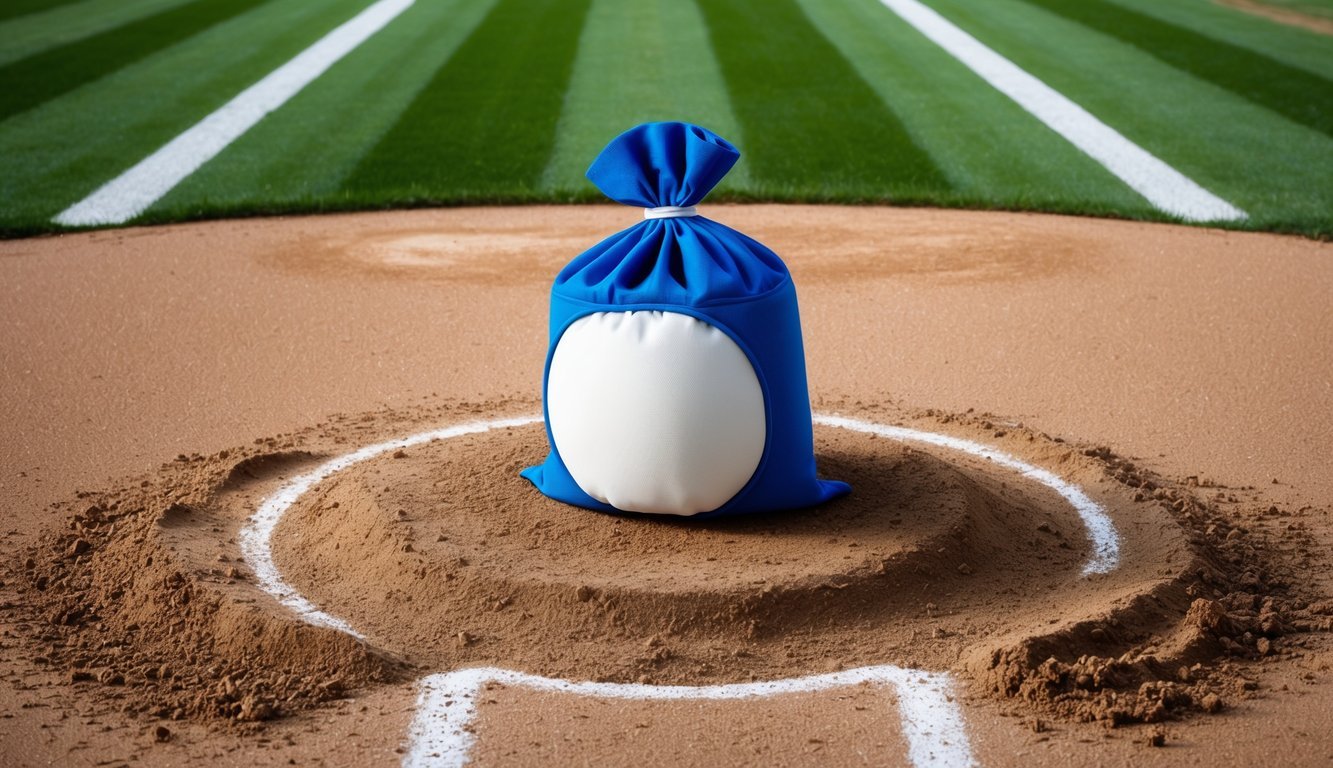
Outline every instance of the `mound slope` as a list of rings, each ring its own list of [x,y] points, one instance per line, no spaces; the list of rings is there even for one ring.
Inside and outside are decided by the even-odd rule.
[[[436,442],[366,462],[333,477],[289,512],[275,535],[275,559],[290,583],[327,610],[346,618],[376,644],[435,667],[477,663],[518,665],[543,675],[686,682],[697,676],[776,677],[804,674],[831,664],[879,664],[931,630],[919,621],[956,594],[975,606],[969,617],[972,634],[996,632],[1009,594],[1028,594],[1077,576],[1088,546],[1077,519],[1058,496],[995,471],[958,467],[941,457],[875,436],[820,426],[819,443],[824,470],[854,479],[858,492],[843,501],[778,515],[693,522],[642,516],[609,516],[560,504],[536,493],[516,472],[545,452],[545,433],[539,424]],[[949,663],[944,651],[932,663]]]
[[[443,440],[360,463],[319,484],[291,508],[273,536],[274,557],[286,580],[323,609],[349,621],[368,641],[306,624],[256,586],[239,556],[236,533],[263,500],[296,473],[363,445],[441,425],[536,409],[535,403],[499,402],[364,415],[209,456],[188,456],[122,488],[83,499],[67,530],[51,534],[24,564],[24,593],[48,626],[49,663],[68,669],[72,680],[158,716],[264,720],[366,685],[433,670],[484,663],[574,679],[687,683],[769,679],[878,663],[966,671],[976,690],[1025,700],[1043,713],[1116,722],[1161,719],[1184,707],[1218,709],[1233,684],[1215,658],[1266,653],[1275,636],[1320,621],[1268,579],[1259,552],[1192,495],[1099,448],[1077,448],[1023,428],[973,417],[862,406],[864,418],[984,441],[1078,483],[1106,508],[1122,535],[1122,565],[1108,575],[1083,577],[1089,546],[1079,518],[1057,493],[975,457],[821,425],[815,434],[821,470],[853,481],[855,494],[816,510],[702,523],[603,515],[550,502],[516,475],[546,449],[539,424]]]

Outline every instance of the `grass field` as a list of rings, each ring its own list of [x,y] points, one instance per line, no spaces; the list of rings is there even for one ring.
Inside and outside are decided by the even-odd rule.
[[[615,133],[644,120],[683,119],[709,126],[741,147],[742,162],[711,199],[915,204],[1067,212],[1156,220],[1171,218],[875,0],[419,0],[160,199],[137,220],[152,222],[268,213],[487,203],[572,202],[600,199],[581,174],[596,153]],[[1333,232],[1333,38],[1204,0],[927,0],[941,15],[1213,194],[1249,213],[1236,227],[1329,237]],[[371,0],[10,0],[0,8],[0,235],[15,236],[61,229],[50,220],[159,148],[366,7]],[[1329,0],[1281,3],[1316,16]]]

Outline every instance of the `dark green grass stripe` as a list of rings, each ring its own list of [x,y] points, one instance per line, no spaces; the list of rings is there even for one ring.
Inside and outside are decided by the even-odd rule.
[[[1333,82],[1246,48],[1217,40],[1187,29],[1103,0],[1026,0],[1032,4],[1119,39],[1170,65],[1180,69],[1327,135],[1333,135]]]
[[[82,0],[3,0],[0,4],[0,21],[11,19],[30,14],[47,10]]]
[[[742,151],[757,184],[796,184],[799,193],[818,196],[821,191],[877,199],[950,189],[949,183],[927,153],[916,146],[897,117],[834,46],[814,26],[793,0],[698,0],[743,136]]]
[[[169,9],[93,36],[35,54],[0,68],[0,120],[22,112],[141,59],[265,2],[265,0],[198,0],[185,5]]]
[[[392,128],[360,162],[343,186],[351,194],[380,191],[417,201],[456,199],[462,196],[481,201],[510,199],[535,191],[553,149],[558,121],[590,0],[501,0],[404,112]]]

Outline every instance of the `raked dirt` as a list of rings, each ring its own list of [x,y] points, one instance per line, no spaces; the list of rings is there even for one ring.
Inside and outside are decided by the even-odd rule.
[[[1327,244],[1280,237],[1063,217],[871,208],[720,206],[706,212],[776,248],[798,279],[816,410],[980,441],[1074,481],[1105,507],[1124,540],[1122,566],[1105,578],[1080,575],[1090,545],[1079,519],[1057,494],[957,453],[820,426],[816,433],[821,472],[854,482],[854,495],[811,513],[699,524],[603,516],[550,503],[514,474],[546,449],[541,427],[523,427],[427,444],[344,471],[298,501],[273,535],[275,561],[308,598],[354,623],[368,642],[301,623],[257,588],[235,541],[248,514],[282,478],[367,443],[469,420],[538,413],[546,292],[555,270],[598,238],[634,222],[633,211],[614,207],[475,209],[212,223],[0,243],[0,465],[6,511],[0,751],[14,763],[182,762],[396,764],[417,675],[467,665],[501,665],[540,675],[656,684],[741,682],[886,662],[955,672],[982,764],[1216,762],[1319,764],[1329,759],[1328,616],[1333,378],[1333,252]],[[895,733],[868,736],[857,694],[811,695],[794,723],[789,702],[733,708],[734,739],[701,730],[695,709],[584,705],[511,691],[479,705],[477,759],[529,764],[665,753],[676,761],[849,762],[867,749],[893,749]]]

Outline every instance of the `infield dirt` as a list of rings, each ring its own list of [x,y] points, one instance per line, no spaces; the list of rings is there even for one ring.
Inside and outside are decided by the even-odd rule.
[[[880,662],[954,670],[966,684],[982,763],[1089,760],[1083,740],[1127,721],[1171,722],[1168,740],[1201,761],[1246,755],[1316,765],[1329,755],[1322,678],[1327,668],[1329,438],[1333,273],[1328,246],[1289,238],[1054,217],[868,209],[717,207],[715,216],[771,244],[790,262],[801,292],[816,409],[984,441],[1081,484],[1106,507],[1125,539],[1123,565],[1108,577],[1082,578],[1089,543],[1078,519],[1056,494],[963,456],[820,426],[816,437],[822,472],[854,482],[854,496],[813,512],[701,524],[602,516],[548,502],[514,474],[545,450],[536,425],[439,442],[356,466],[301,499],[276,531],[275,559],[295,586],[366,633],[369,643],[301,623],[257,589],[234,543],[240,525],[281,478],[359,445],[461,421],[537,413],[545,289],[558,266],[634,213],[615,208],[480,209],[193,225],[4,243],[4,495],[11,514],[3,620],[9,702],[0,749],[27,762],[210,757],[392,762],[403,728],[396,698],[419,673],[484,662],[577,679],[685,683],[765,679]],[[856,745],[835,701],[814,697],[809,728]],[[614,759],[620,725],[610,718],[582,737],[588,759]],[[1099,761],[1138,762],[1146,731],[1100,744]],[[763,716],[743,714],[725,755],[765,741]],[[540,744],[516,756],[498,734],[477,756],[541,763]],[[498,711],[478,726],[486,733],[529,731]],[[1243,748],[1208,737],[1221,721],[1248,734]],[[380,733],[340,752],[330,745],[350,728]]]

